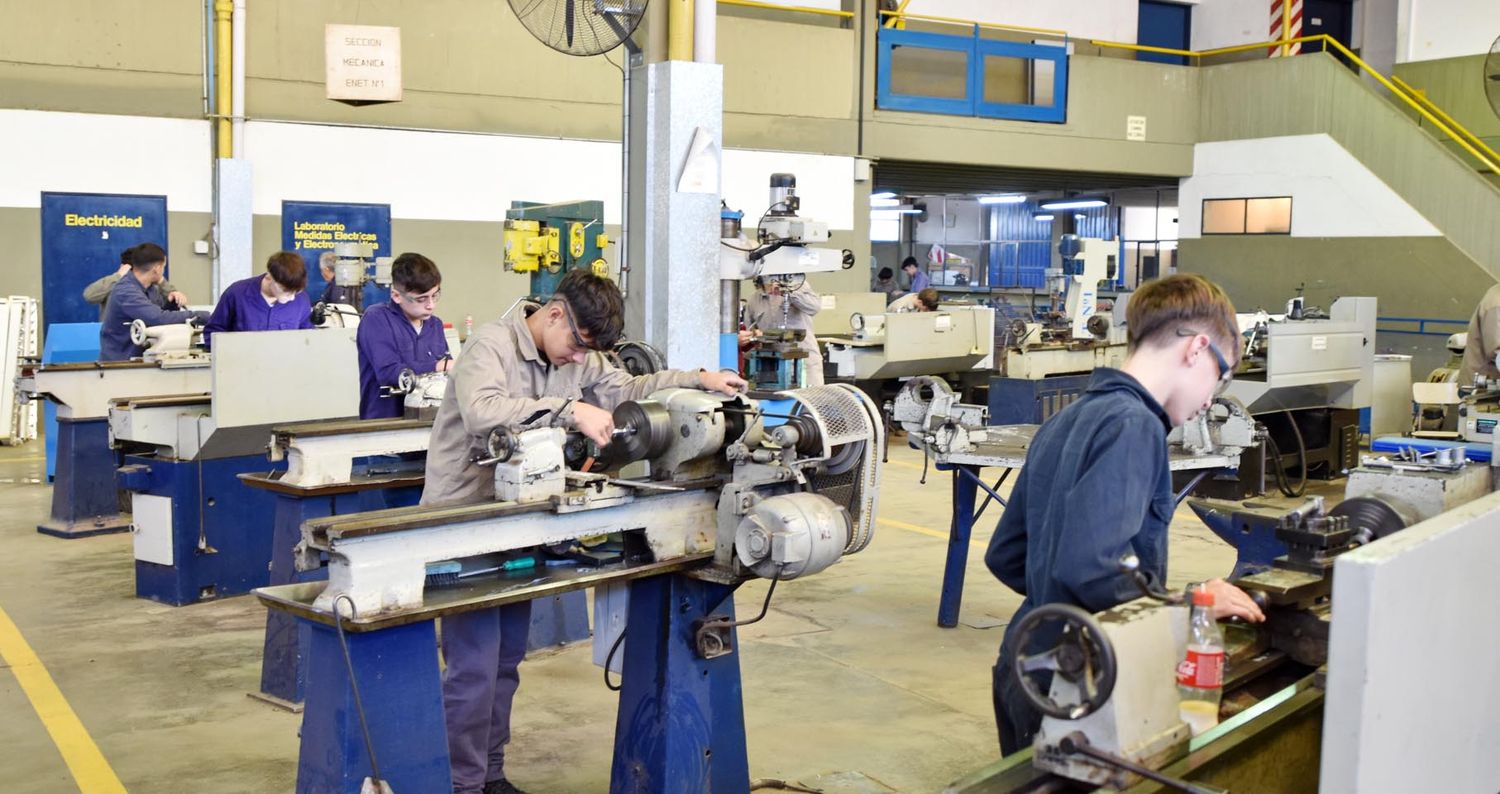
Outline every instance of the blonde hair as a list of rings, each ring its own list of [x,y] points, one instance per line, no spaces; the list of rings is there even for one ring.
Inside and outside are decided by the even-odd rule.
[[[1238,349],[1239,331],[1234,306],[1222,288],[1205,278],[1195,274],[1177,274],[1147,282],[1131,296],[1127,309],[1128,349],[1132,352],[1145,343],[1162,344],[1184,327],[1209,335],[1228,351]]]

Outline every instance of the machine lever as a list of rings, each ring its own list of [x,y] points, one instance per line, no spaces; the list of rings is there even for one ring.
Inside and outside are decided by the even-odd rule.
[[[1098,749],[1092,746],[1083,732],[1075,731],[1061,738],[1057,747],[1067,754],[1079,754],[1138,775],[1171,788],[1193,794],[1227,794],[1228,790],[1202,786],[1167,776],[1143,766]]]
[[[1166,592],[1154,586],[1140,569],[1139,558],[1133,554],[1126,554],[1118,560],[1118,571],[1132,576],[1133,580],[1144,596],[1168,604],[1181,604],[1184,600],[1183,595]]]

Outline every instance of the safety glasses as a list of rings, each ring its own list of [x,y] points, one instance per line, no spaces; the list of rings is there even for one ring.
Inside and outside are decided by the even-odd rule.
[[[1214,358],[1219,370],[1219,378],[1215,387],[1214,396],[1221,396],[1233,380],[1234,370],[1222,352],[1209,337],[1207,347]],[[1198,335],[1202,332],[1187,328],[1177,329],[1176,336],[1181,337],[1192,337]]]

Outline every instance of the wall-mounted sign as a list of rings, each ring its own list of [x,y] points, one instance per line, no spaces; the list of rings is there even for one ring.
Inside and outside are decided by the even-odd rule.
[[[400,28],[395,27],[328,24],[325,28],[326,98],[358,105],[402,100]]]
[[[1142,141],[1146,140],[1147,119],[1145,116],[1127,116],[1126,135],[1126,139],[1130,141]]]

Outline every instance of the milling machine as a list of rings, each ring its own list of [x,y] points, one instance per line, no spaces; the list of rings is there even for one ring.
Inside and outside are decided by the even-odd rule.
[[[603,201],[588,200],[550,204],[514,200],[505,214],[503,266],[506,270],[530,275],[529,299],[546,302],[564,275],[571,269],[587,268],[598,275],[609,277],[609,266],[602,254],[610,241],[604,230]]]
[[[302,529],[298,568],[328,567],[328,581],[263,588],[256,593],[269,608],[291,613],[312,628],[298,791],[357,792],[376,753],[383,778],[397,791],[446,791],[450,787],[434,626],[437,617],[583,588],[630,585],[624,633],[595,633],[607,669],[621,653],[623,681],[616,733],[613,791],[749,791],[735,626],[733,590],[756,576],[778,582],[813,574],[864,548],[872,540],[883,434],[879,410],[862,392],[843,384],[780,393],[793,407],[775,429],[765,429],[766,404],[743,396],[731,398],[688,389],[667,389],[615,408],[615,440],[601,451],[539,417],[533,425],[495,429],[475,460],[494,467],[495,502],[458,506],[405,508],[306,521]],[[579,550],[578,542],[607,535],[618,537],[613,555]],[[454,561],[460,570],[430,578],[430,565]],[[570,564],[513,566],[514,559],[560,559]],[[626,479],[620,471],[645,471]]]
[[[851,315],[850,331],[827,337],[827,359],[838,377],[862,381],[878,381],[924,375],[961,377],[975,373],[987,373],[993,368],[994,310],[989,307],[944,302],[933,312],[905,312]]]
[[[130,530],[130,515],[121,511],[116,484],[116,454],[111,448],[108,415],[111,400],[165,394],[203,394],[211,385],[210,354],[197,346],[199,331],[187,323],[148,327],[138,321],[131,326],[132,340],[139,345],[150,345],[141,359],[120,362],[22,363],[16,389],[27,399],[46,399],[56,404],[58,417],[57,468],[49,520],[38,526],[38,532],[66,539]]]
[[[376,247],[361,243],[336,243],[332,249],[337,257],[334,267],[334,284],[345,289],[344,294],[348,297],[349,303],[316,303],[313,308],[312,321],[318,327],[356,328],[364,308],[377,300],[380,293],[375,290],[388,290],[392,284],[391,271],[394,260],[390,257],[375,257]]]

